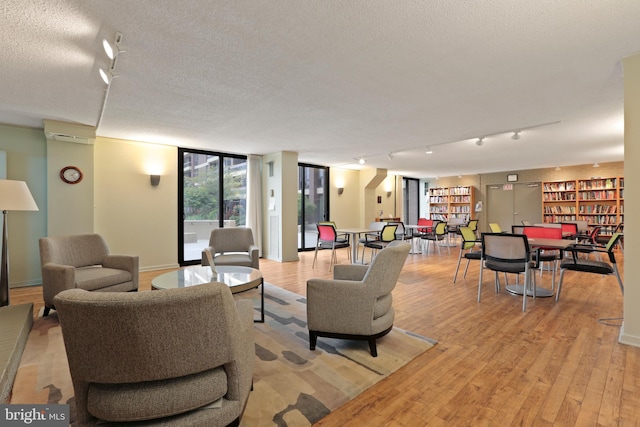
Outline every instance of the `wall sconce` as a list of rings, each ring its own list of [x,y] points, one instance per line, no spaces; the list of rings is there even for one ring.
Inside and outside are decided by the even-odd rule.
[[[154,187],[159,185],[161,175],[152,175],[154,174],[150,175],[150,182],[153,187],[154,185]]]
[[[391,197],[392,193],[392,191],[388,191],[386,192],[387,198]]]
[[[342,195],[344,191],[344,187],[338,187],[337,189],[338,195]]]

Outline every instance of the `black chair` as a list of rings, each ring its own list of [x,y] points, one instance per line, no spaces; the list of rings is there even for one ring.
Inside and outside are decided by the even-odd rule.
[[[482,233],[481,237],[482,247],[482,254],[480,274],[478,286],[478,302],[481,302],[481,292],[484,267],[494,271],[495,275],[495,288],[498,293],[500,288],[498,276],[498,272],[517,274],[524,273],[524,285],[521,290],[523,297],[523,303],[522,310],[526,312],[527,296],[530,291],[534,299],[536,295],[535,283],[531,273],[531,269],[537,269],[539,265],[536,258],[532,259],[531,252],[526,235],[518,235],[502,233]],[[513,286],[512,293],[519,293],[518,288]]]
[[[377,251],[385,248],[392,242],[396,240],[397,224],[386,224],[380,232],[379,236],[372,236],[369,234],[366,235],[366,240],[363,246],[372,249],[371,256],[371,260],[373,260],[374,255]],[[363,250],[363,262],[364,260],[364,248]]]
[[[471,260],[481,260],[482,253],[479,244],[481,240],[477,240],[474,230],[469,227],[460,227],[459,229],[462,239],[458,261],[453,280],[454,284],[456,282],[457,276],[461,261],[463,257],[467,260],[467,263],[464,271],[463,278],[466,277],[467,271]]]
[[[438,254],[440,254],[440,246],[437,242],[441,242],[446,239],[448,233],[447,224],[446,222],[439,222],[433,226],[432,232],[421,236],[421,239],[427,240],[427,254],[429,251],[429,247],[431,242],[433,241],[438,251]],[[448,251],[450,252],[449,246],[447,246]]]
[[[567,270],[572,271],[605,275],[615,275],[622,293],[624,294],[624,286],[619,273],[613,249],[619,241],[622,235],[616,232],[609,240],[605,247],[591,245],[591,252],[607,253],[610,262],[585,258],[581,258],[577,255],[584,250],[587,245],[575,244],[566,248],[565,251],[571,251],[573,255],[562,262],[560,267],[561,271],[556,297],[557,302],[560,296],[564,275]]]

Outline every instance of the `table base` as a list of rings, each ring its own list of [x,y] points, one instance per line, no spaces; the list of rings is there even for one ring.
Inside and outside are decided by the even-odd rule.
[[[524,291],[524,285],[512,284],[505,287],[506,291],[512,294],[522,296]],[[536,297],[546,298],[554,296],[554,292],[548,289],[536,287]],[[528,296],[533,296],[533,290],[528,288],[527,293]]]

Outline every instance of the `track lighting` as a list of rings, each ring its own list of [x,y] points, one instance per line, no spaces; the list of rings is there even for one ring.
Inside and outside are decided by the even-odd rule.
[[[522,131],[518,130],[516,131],[514,131],[513,135],[511,137],[512,140],[519,140],[520,138],[520,132]]]
[[[360,158],[358,161],[360,165],[361,163],[361,165],[365,164],[365,160],[364,158]]]
[[[476,142],[475,142],[477,146],[482,146],[484,143],[484,137],[479,137],[481,138],[478,138]]]
[[[100,68],[99,71],[99,73],[101,77],[105,84],[109,85],[114,77],[115,77],[112,72],[113,71],[105,71],[104,69]]]
[[[121,33],[116,33],[115,38],[113,44],[103,38],[103,48],[107,57],[111,60],[109,69],[106,71],[100,67],[99,72],[100,76],[105,83],[105,84],[110,85],[111,81],[115,76],[115,71],[118,54],[125,51],[120,49],[120,44],[123,37]]]
[[[432,149],[428,146],[426,150],[426,154],[431,154],[433,153]]]
[[[388,159],[391,160],[393,159],[393,153],[389,153],[388,155]]]
[[[122,38],[122,34],[116,32],[115,39],[113,46],[107,39],[103,39],[103,47],[108,58],[112,60],[121,52],[120,45]]]

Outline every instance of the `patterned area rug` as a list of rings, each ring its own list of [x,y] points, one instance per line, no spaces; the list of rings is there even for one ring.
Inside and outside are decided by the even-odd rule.
[[[250,395],[241,426],[285,426],[290,427],[309,426],[433,346],[436,341],[395,328],[386,336],[378,340],[378,358],[372,358],[366,341],[339,340],[319,337],[315,352],[309,350],[306,323],[306,298],[271,285],[265,284],[265,324],[255,323],[256,359],[253,390]],[[65,403],[70,405],[72,421],[75,413],[72,387],[61,332],[56,314],[53,310],[47,318],[39,317],[34,323],[20,364],[12,394],[11,403]],[[241,294],[242,298],[251,296],[257,305],[258,292]]]

